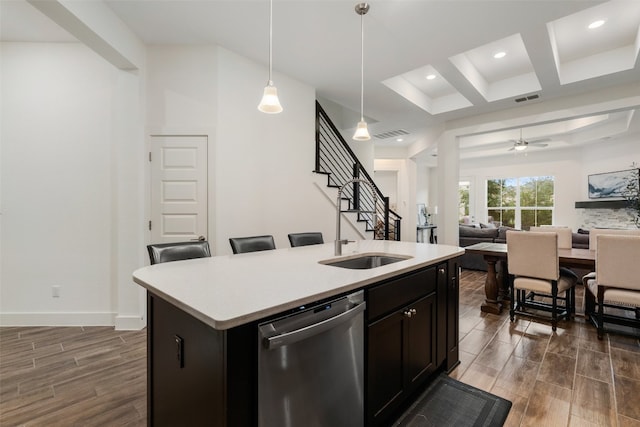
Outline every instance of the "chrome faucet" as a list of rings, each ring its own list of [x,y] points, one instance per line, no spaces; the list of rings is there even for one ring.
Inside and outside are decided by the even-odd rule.
[[[376,218],[377,197],[373,185],[369,181],[357,178],[355,178],[348,181],[341,186],[338,191],[336,207],[336,229],[335,252],[336,256],[342,255],[342,245],[351,242],[353,242],[346,239],[342,240],[340,236],[341,232],[341,208],[342,192],[347,185],[358,182],[366,184],[369,188],[373,197],[373,201],[372,222],[375,234]]]

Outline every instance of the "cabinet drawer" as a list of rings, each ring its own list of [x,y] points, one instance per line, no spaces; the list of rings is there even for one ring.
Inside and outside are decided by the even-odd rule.
[[[435,291],[436,289],[436,266],[417,271],[402,277],[394,279],[368,289],[367,294],[367,316],[369,321],[393,311]]]

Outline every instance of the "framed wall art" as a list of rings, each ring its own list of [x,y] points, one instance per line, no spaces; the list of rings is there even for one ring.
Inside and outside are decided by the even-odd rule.
[[[638,169],[630,169],[627,170],[588,175],[588,195],[589,199],[611,198],[619,198],[625,196],[625,190],[631,179],[638,179]]]

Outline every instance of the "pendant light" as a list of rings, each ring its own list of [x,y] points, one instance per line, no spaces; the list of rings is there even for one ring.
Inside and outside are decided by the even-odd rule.
[[[274,85],[272,79],[272,31],[273,25],[272,20],[273,0],[270,0],[269,32],[269,76],[267,85],[265,86],[263,96],[257,108],[262,112],[272,114],[283,112],[283,109],[278,98],[277,89]]]
[[[360,3],[355,6],[355,12],[360,15],[361,19],[361,88],[360,107],[361,117],[354,134],[353,139],[359,141],[366,141],[371,139],[366,122],[364,119],[363,109],[364,105],[364,40],[363,19],[364,15],[368,12],[370,7],[368,3]]]

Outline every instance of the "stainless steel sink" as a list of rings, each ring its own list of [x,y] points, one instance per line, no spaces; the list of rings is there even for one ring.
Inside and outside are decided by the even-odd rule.
[[[406,260],[412,258],[411,256],[386,254],[358,254],[360,255],[351,256],[338,259],[320,261],[321,264],[350,269],[370,269]]]

